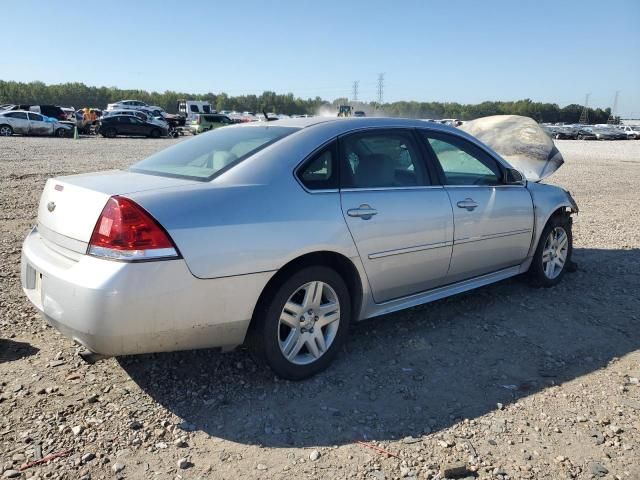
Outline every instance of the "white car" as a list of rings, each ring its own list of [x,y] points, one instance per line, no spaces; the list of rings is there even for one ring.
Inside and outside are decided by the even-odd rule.
[[[626,134],[628,139],[640,139],[640,126],[622,125],[619,128]]]
[[[153,111],[157,110],[162,113],[164,110],[162,107],[149,105],[144,102],[139,101],[135,100],[123,100],[114,103],[108,104],[106,110],[148,110]]]

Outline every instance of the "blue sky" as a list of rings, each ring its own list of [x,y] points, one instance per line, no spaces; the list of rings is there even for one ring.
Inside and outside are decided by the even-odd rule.
[[[360,80],[360,100],[375,100],[378,72],[385,72],[384,101],[409,100],[474,102],[528,98],[565,104],[583,102],[585,93],[591,93],[590,105],[610,107],[616,90],[620,90],[619,113],[640,117],[640,0],[619,0],[610,4],[602,0],[444,1],[396,0],[200,1],[170,2],[156,1],[62,2],[22,0],[2,3],[2,39],[14,39],[9,48],[5,42],[0,60],[0,79],[54,83],[78,81],[88,84],[163,91],[168,89],[195,93],[224,91],[233,95],[273,90],[308,97],[319,96],[329,99],[350,95],[353,80]]]

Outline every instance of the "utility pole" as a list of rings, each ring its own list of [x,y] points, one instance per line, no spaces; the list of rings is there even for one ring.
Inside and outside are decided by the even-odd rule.
[[[352,95],[353,101],[354,103],[358,102],[358,95],[359,81],[357,80],[353,82],[352,91]]]
[[[378,76],[378,107],[379,109],[382,105],[383,101],[384,87],[384,73],[380,73]]]
[[[614,101],[613,106],[611,113],[607,122],[609,124],[615,124],[616,122],[616,115],[618,103],[619,92],[618,89],[615,93]]]
[[[581,113],[580,118],[578,123],[583,124],[588,124],[589,120],[588,119],[588,103],[590,95],[591,94],[587,93],[585,98],[585,102]]]

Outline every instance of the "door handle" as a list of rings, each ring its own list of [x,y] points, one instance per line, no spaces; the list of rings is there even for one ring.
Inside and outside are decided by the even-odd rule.
[[[479,205],[474,200],[470,198],[466,198],[465,200],[457,202],[457,206],[460,208],[464,208],[468,211],[472,211]]]
[[[347,210],[347,214],[351,217],[358,217],[364,220],[369,220],[373,216],[377,214],[378,212],[367,204],[363,204],[356,208]]]

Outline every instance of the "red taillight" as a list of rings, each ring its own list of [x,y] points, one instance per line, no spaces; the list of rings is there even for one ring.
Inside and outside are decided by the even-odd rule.
[[[93,255],[124,260],[132,260],[177,257],[177,252],[173,243],[162,227],[143,209],[133,201],[124,197],[114,196],[108,200],[94,228],[89,244],[88,253]]]

